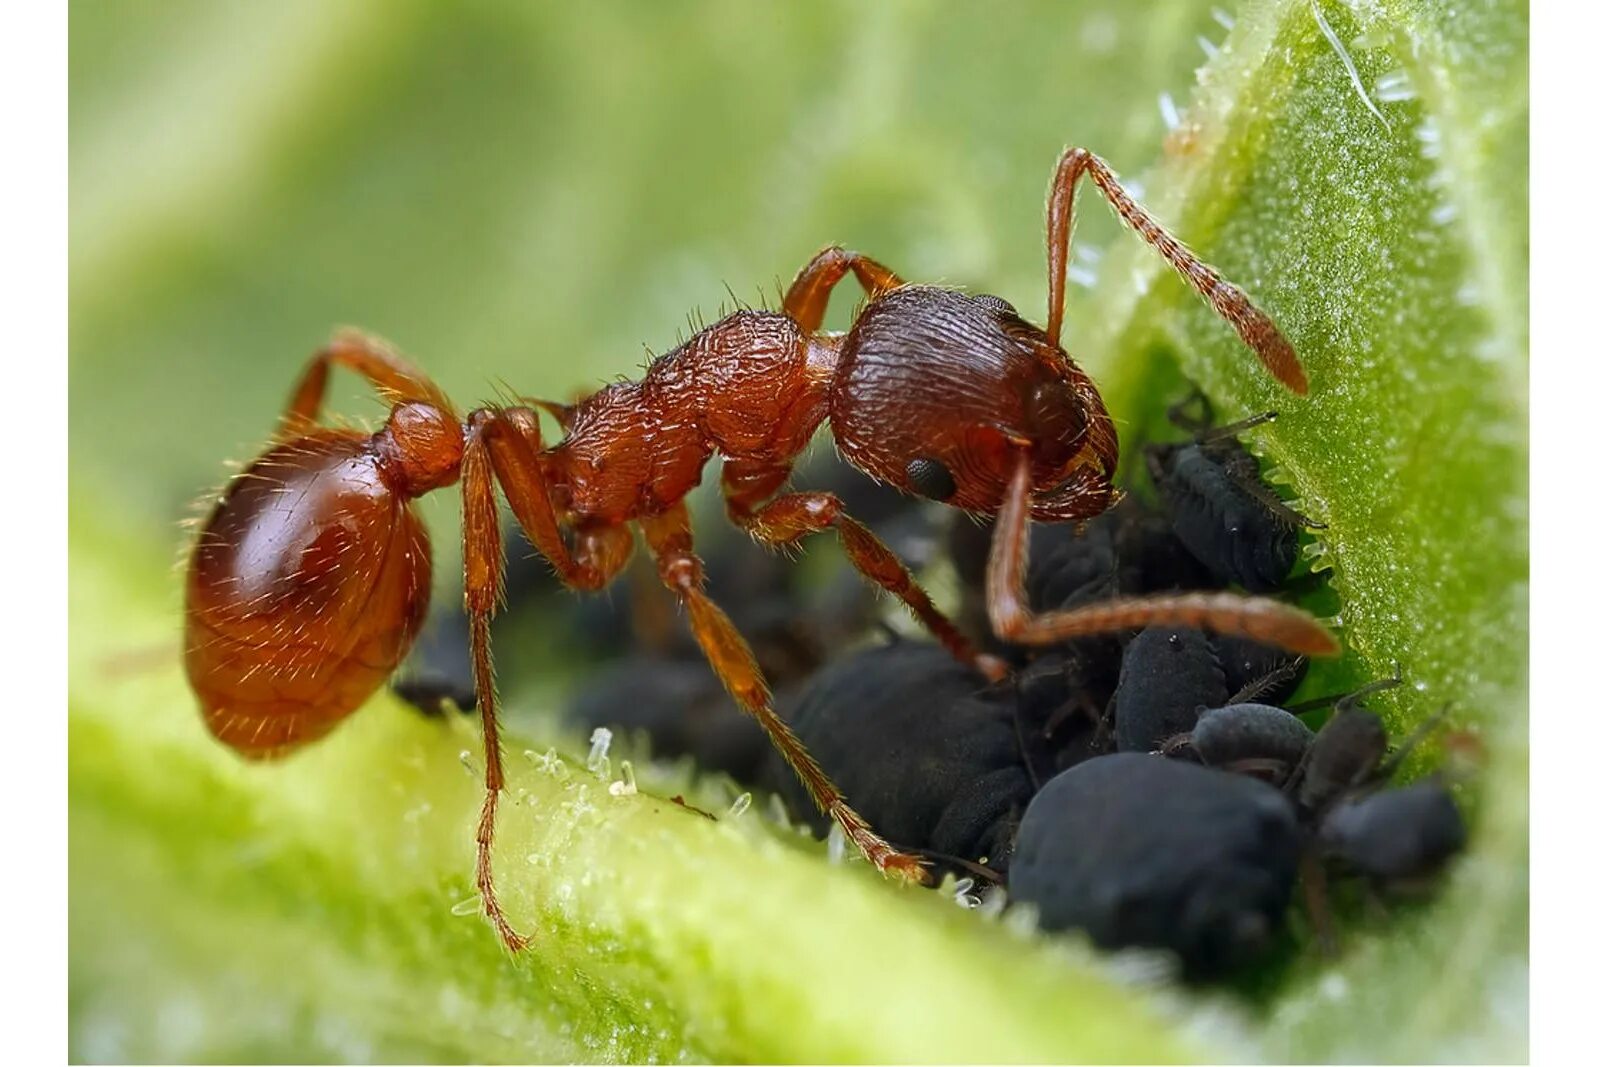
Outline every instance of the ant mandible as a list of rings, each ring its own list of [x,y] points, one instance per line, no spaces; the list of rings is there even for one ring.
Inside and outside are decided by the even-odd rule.
[[[476,878],[484,913],[513,951],[526,945],[497,902],[490,864],[497,805],[504,782],[488,627],[502,593],[503,556],[495,484],[533,545],[574,590],[600,590],[618,574],[631,554],[635,524],[711,665],[739,704],[757,719],[818,804],[880,871],[921,882],[921,863],[881,838],[851,808],[773,708],[768,687],[744,639],[706,593],[684,500],[714,453],[723,456],[722,487],[730,520],[769,547],[785,546],[832,528],[860,574],[903,601],[952,654],[998,678],[1005,668],[979,652],[935,606],[900,561],[829,492],[784,492],[793,462],[826,419],[844,459],[875,479],[970,512],[999,516],[988,571],[988,611],[996,634],[1012,642],[1047,644],[1078,635],[1158,624],[1199,626],[1312,654],[1332,654],[1338,644],[1311,616],[1269,600],[1213,592],[1147,597],[1034,615],[1023,592],[1028,521],[1084,521],[1115,502],[1118,437],[1094,384],[1059,345],[1074,189],[1086,174],[1122,218],[1225,317],[1280,381],[1302,395],[1307,382],[1292,348],[1265,314],[1149,217],[1096,155],[1071,148],[1058,163],[1048,203],[1049,320],[1041,331],[1001,299],[905,282],[871,258],[830,246],[800,271],[778,311],[740,309],[652,363],[640,380],[614,383],[572,405],[485,406],[462,419],[438,386],[382,343],[346,332],[310,359],[270,449],[232,482],[210,515],[188,561],[185,666],[211,732],[248,758],[276,757],[326,734],[372,695],[404,658],[425,615],[431,579],[430,541],[410,501],[458,481],[462,484],[465,599],[486,755],[485,794],[477,833]],[[342,366],[366,378],[392,406],[376,434],[318,424],[329,369]],[[849,331],[821,332],[830,292],[852,272],[869,297]],[[552,416],[565,432],[558,444],[544,444],[536,406]]]

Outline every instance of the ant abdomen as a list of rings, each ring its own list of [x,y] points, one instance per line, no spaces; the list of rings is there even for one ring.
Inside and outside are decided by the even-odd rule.
[[[234,479],[206,522],[188,565],[185,666],[211,732],[244,755],[266,759],[322,736],[370,696],[402,661],[423,621],[429,598],[431,570],[429,538],[406,498],[386,481],[373,439],[347,431],[320,431],[274,447]]]

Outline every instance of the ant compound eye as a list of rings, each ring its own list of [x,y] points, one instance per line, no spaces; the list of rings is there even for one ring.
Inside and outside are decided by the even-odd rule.
[[[921,495],[937,501],[947,500],[956,494],[957,487],[950,469],[937,460],[929,457],[919,457],[909,462],[906,469],[907,478],[916,492]]]
[[[990,310],[1011,315],[1017,315],[1015,307],[1007,301],[997,296],[988,294],[977,294],[972,297],[974,302]]]

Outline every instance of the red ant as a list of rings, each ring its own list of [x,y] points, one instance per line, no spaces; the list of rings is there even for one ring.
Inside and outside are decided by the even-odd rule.
[[[199,535],[187,573],[186,668],[211,732],[247,757],[271,758],[319,738],[368,699],[404,658],[427,610],[431,572],[428,536],[409,502],[459,480],[462,484],[465,597],[486,753],[485,794],[477,836],[476,880],[484,912],[513,951],[527,943],[504,916],[493,888],[491,853],[498,797],[504,785],[488,627],[501,596],[503,559],[495,484],[530,540],[572,589],[599,590],[619,574],[631,553],[637,523],[665,584],[679,598],[709,662],[741,706],[758,720],[819,805],[879,870],[921,882],[920,862],[877,836],[851,808],[772,707],[769,689],[745,641],[705,591],[684,499],[714,453],[723,456],[722,487],[730,520],[769,547],[785,546],[832,528],[861,575],[901,599],[953,655],[999,678],[1005,668],[977,650],[935,606],[899,560],[827,492],[784,492],[794,460],[826,419],[846,461],[904,491],[998,518],[988,580],[988,610],[996,634],[1012,642],[1050,644],[1072,636],[1158,624],[1200,626],[1310,654],[1332,654],[1338,645],[1309,615],[1269,600],[1213,592],[1147,597],[1034,616],[1022,591],[1028,521],[1079,521],[1112,505],[1119,439],[1096,388],[1059,345],[1074,188],[1087,174],[1119,214],[1227,319],[1279,380],[1302,395],[1307,381],[1291,347],[1264,313],[1145,214],[1096,155],[1072,148],[1059,161],[1048,203],[1049,320],[1041,331],[1001,299],[905,282],[873,259],[830,246],[799,272],[779,311],[739,310],[652,363],[640,381],[614,383],[570,406],[532,400],[562,427],[563,440],[546,446],[533,407],[486,406],[462,419],[435,383],[382,343],[346,332],[313,357],[295,390],[271,448],[230,484]],[[360,373],[393,405],[385,425],[374,434],[317,424],[330,367]],[[848,271],[869,297],[847,333],[820,332],[830,293]]]

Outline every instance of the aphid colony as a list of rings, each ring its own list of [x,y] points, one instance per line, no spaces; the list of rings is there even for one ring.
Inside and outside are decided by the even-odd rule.
[[[1166,625],[1027,648],[985,634],[983,645],[1013,668],[999,683],[927,641],[892,638],[862,645],[862,615],[827,617],[835,646],[855,640],[854,650],[807,656],[820,599],[770,587],[746,590],[768,608],[788,597],[786,633],[769,633],[765,656],[780,678],[776,706],[831,780],[887,840],[945,872],[1005,887],[1009,900],[1034,905],[1046,930],[1081,930],[1103,948],[1148,947],[1174,952],[1190,978],[1221,976],[1263,953],[1275,940],[1302,874],[1310,918],[1327,941],[1325,868],[1382,887],[1414,885],[1432,877],[1464,843],[1464,824],[1448,789],[1438,779],[1384,789],[1411,742],[1391,753],[1388,732],[1362,699],[1400,681],[1382,680],[1342,697],[1289,705],[1307,661],[1243,638]],[[1036,611],[1057,610],[1108,598],[1242,585],[1265,594],[1289,585],[1304,519],[1286,507],[1260,478],[1257,462],[1233,434],[1258,420],[1147,449],[1160,507],[1130,497],[1083,527],[1037,527],[1027,589]],[[567,711],[575,725],[646,733],[656,754],[693,756],[699,765],[776,792],[819,833],[827,831],[801,786],[699,663],[685,655],[631,652],[579,687]],[[957,516],[946,545],[970,598],[982,600],[982,570],[962,557],[983,557],[986,529]],[[1319,732],[1303,717],[1333,707]],[[913,506],[905,524],[927,522]]]

